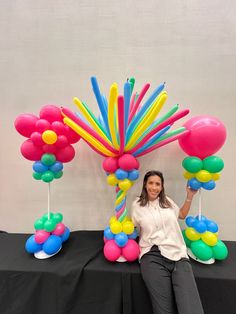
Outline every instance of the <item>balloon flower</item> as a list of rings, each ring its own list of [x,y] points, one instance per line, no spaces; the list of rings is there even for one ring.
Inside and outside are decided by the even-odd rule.
[[[81,136],[94,151],[104,157],[103,166],[107,176],[107,182],[116,188],[115,216],[110,219],[110,225],[104,230],[104,255],[110,261],[133,261],[137,259],[139,254],[139,248],[136,242],[137,233],[132,222],[127,216],[126,199],[127,193],[139,176],[139,163],[137,158],[151,152],[156,149],[184,136],[189,132],[184,126],[174,130],[169,130],[175,122],[188,114],[189,110],[185,109],[178,112],[179,106],[175,105],[166,113],[161,116],[159,114],[167,98],[167,94],[165,90],[165,84],[161,84],[156,88],[141,106],[142,101],[151,84],[145,84],[139,94],[133,92],[135,81],[133,77],[124,83],[123,95],[118,93],[118,86],[115,82],[111,85],[108,99],[101,92],[96,78],[92,76],[91,81],[93,90],[100,110],[100,114],[99,119],[94,115],[86,104],[75,97],[74,102],[81,112],[75,114],[67,108],[62,108],[62,113],[64,117],[64,123]]]
[[[21,146],[21,152],[24,157],[29,160],[34,161],[33,166],[33,178],[48,183],[48,214],[40,218],[35,225],[36,233],[29,238],[26,243],[26,251],[30,253],[34,253],[36,258],[47,258],[59,251],[63,242],[68,238],[70,233],[68,228],[62,222],[62,215],[58,213],[54,214],[50,212],[50,182],[63,176],[63,164],[71,161],[75,155],[75,151],[72,145],[80,139],[79,135],[64,123],[60,108],[54,105],[44,105],[41,109],[38,117],[32,114],[22,114],[17,117],[15,121],[15,128],[20,134],[27,138]]]

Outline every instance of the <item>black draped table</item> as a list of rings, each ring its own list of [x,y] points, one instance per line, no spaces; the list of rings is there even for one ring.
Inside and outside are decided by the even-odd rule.
[[[24,246],[29,234],[14,234],[0,233],[0,314],[106,314],[153,314],[148,294],[141,276],[138,262],[128,263],[109,263],[103,256],[103,233],[99,231],[77,231],[71,233],[69,240],[64,244],[62,249],[57,255],[45,260],[39,260],[25,252]],[[191,260],[192,265],[204,308],[206,314],[231,314],[236,313],[236,242],[225,241],[230,253],[226,261],[218,261],[212,265],[204,265]]]

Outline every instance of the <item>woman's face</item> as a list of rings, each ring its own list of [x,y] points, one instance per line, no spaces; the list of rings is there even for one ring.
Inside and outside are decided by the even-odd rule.
[[[146,183],[146,189],[148,196],[149,201],[153,201],[158,198],[159,195],[162,189],[162,185],[161,178],[159,176],[156,175],[148,177],[148,179]]]

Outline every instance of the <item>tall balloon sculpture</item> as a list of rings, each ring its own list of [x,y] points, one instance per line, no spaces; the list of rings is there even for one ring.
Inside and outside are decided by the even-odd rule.
[[[199,190],[199,212],[196,217],[188,216],[186,219],[187,228],[183,232],[183,237],[188,248],[188,252],[190,256],[199,262],[209,264],[213,263],[217,260],[222,260],[226,258],[228,254],[227,248],[223,242],[218,239],[218,226],[214,221],[209,219],[202,215],[202,204],[201,189],[212,190],[216,187],[216,182],[220,177],[220,172],[224,167],[224,162],[220,157],[213,155],[221,148],[225,141],[226,137],[226,130],[221,121],[211,116],[197,116],[185,122],[184,127],[190,131],[184,138],[179,139],[180,146],[189,156],[183,160],[182,165],[185,170],[184,176],[188,181],[188,186],[195,190]]]
[[[179,106],[175,105],[166,113],[161,116],[158,116],[167,98],[167,94],[164,90],[166,84],[161,84],[156,88],[141,106],[142,101],[151,84],[145,84],[139,94],[133,92],[135,82],[134,78],[127,80],[124,85],[123,91],[123,95],[118,93],[118,86],[115,82],[111,85],[108,99],[101,92],[96,78],[92,76],[91,80],[93,92],[94,92],[100,112],[99,119],[94,115],[86,104],[75,97],[74,102],[80,110],[79,114],[74,113],[66,107],[61,109],[64,117],[64,123],[81,136],[94,151],[104,157],[103,168],[107,176],[107,183],[115,187],[116,192],[115,209],[115,214],[110,220],[110,224],[104,231],[104,255],[110,261],[133,261],[137,259],[139,254],[139,247],[135,240],[137,236],[137,232],[133,224],[127,215],[126,201],[127,193],[139,176],[139,163],[137,158],[186,135],[190,131],[186,127],[182,127],[169,131],[175,122],[188,114],[189,110],[185,109],[178,112]]]
[[[15,121],[15,128],[20,134],[27,138],[21,146],[21,152],[23,156],[30,161],[34,161],[33,166],[33,179],[40,180],[48,184],[48,212],[35,221],[34,225],[35,229],[35,234],[30,237],[25,244],[25,248],[28,253],[32,253],[37,258],[47,258],[57,253],[61,248],[63,243],[69,238],[70,232],[69,228],[62,223],[63,217],[62,213],[52,213],[50,209],[50,183],[55,179],[61,178],[63,174],[63,164],[71,161],[75,155],[75,151],[72,145],[78,141],[80,137],[73,130],[63,123],[63,118],[59,107],[52,105],[44,105],[41,109],[38,117],[32,114],[22,114],[17,117]]]

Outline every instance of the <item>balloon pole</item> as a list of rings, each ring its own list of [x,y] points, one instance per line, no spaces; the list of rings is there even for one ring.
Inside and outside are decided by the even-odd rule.
[[[201,188],[199,190],[199,220],[201,220],[202,212],[202,201]]]
[[[50,181],[48,184],[48,221],[50,218]]]

